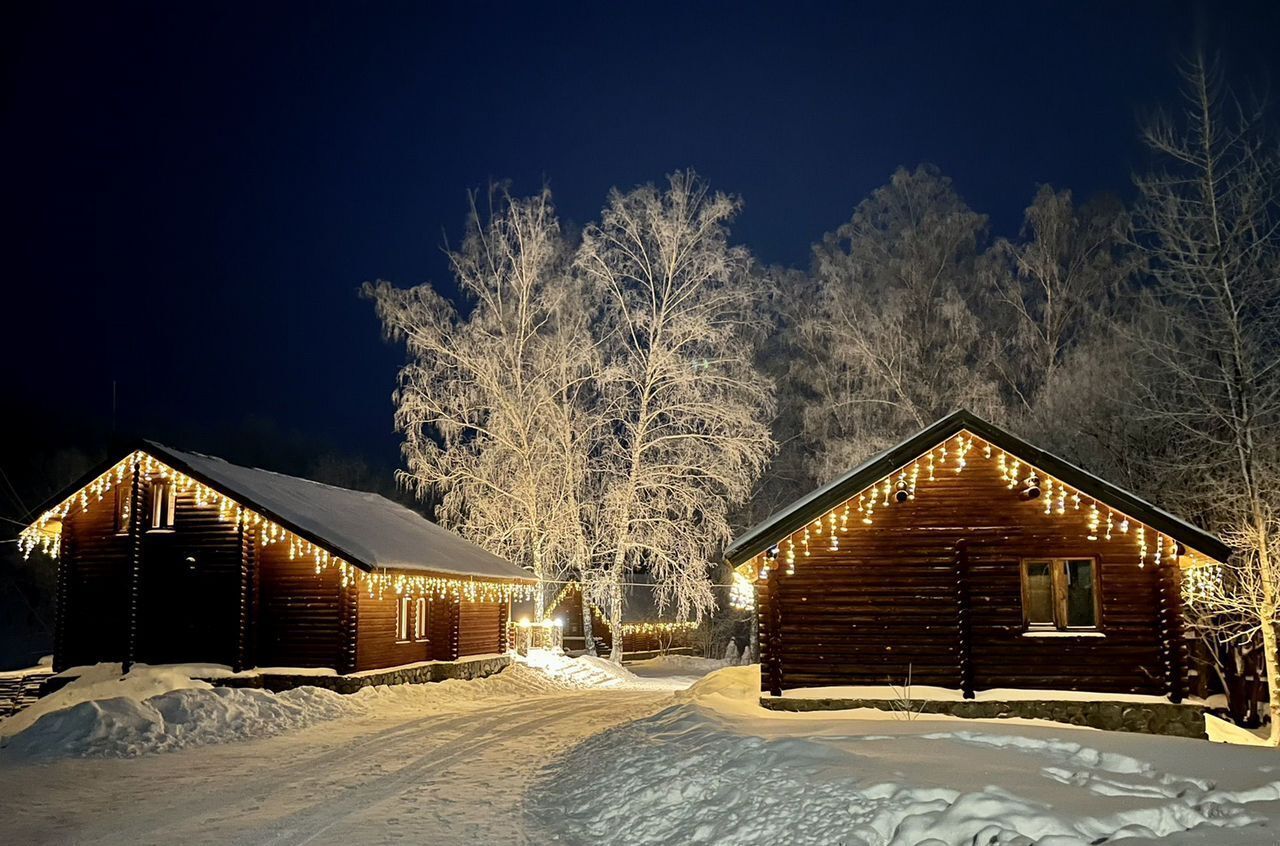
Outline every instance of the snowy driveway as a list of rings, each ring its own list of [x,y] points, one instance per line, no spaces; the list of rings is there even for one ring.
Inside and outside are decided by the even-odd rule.
[[[1119,843],[1195,846],[1274,846],[1280,838],[1280,751],[1191,740],[1111,733],[1029,721],[969,721],[938,717],[907,722],[883,711],[797,714],[766,711],[758,703],[758,667],[729,667],[672,695],[709,662],[680,658],[638,667],[639,674],[597,660],[550,657],[477,681],[374,688],[346,697],[309,688],[282,694],[185,687],[137,700],[101,697],[58,710],[31,724],[0,752],[0,833],[11,843],[232,844],[536,844],[646,846],[677,844],[829,846],[1092,846]]]
[[[524,830],[524,791],[534,774],[561,752],[595,734],[659,711],[673,701],[670,691],[583,690],[417,717],[401,712],[369,718],[336,720],[275,738],[124,759],[82,759],[0,766],[0,792],[4,832],[9,843],[232,844],[373,844],[419,842],[495,846],[536,842],[544,838]]]

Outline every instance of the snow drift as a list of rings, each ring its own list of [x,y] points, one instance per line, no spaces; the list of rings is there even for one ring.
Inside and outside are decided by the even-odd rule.
[[[117,663],[86,668],[77,680],[0,723],[0,755],[7,759],[34,759],[65,757],[127,757],[216,743],[273,736],[342,717],[357,717],[399,709],[422,713],[460,708],[467,704],[599,688],[643,689],[662,686],[638,678],[623,668],[599,658],[569,658],[544,652],[516,663],[494,676],[473,681],[453,680],[430,684],[369,687],[349,696],[320,688],[303,687],[279,693],[255,689],[217,687],[191,678],[178,667],[138,667],[122,677]]]
[[[897,720],[880,713],[871,721],[854,714],[779,714],[759,708],[756,669],[734,666],[711,675],[677,697],[678,704],[655,715],[592,737],[547,771],[530,793],[530,813],[551,838],[567,844],[613,843],[624,830],[627,843],[846,844],[853,846],[1031,846],[1082,846],[1131,837],[1166,838],[1194,828],[1250,828],[1261,836],[1232,842],[1273,842],[1253,804],[1280,802],[1280,782],[1273,781],[1274,760],[1257,752],[1171,738],[1115,734],[1044,725],[1010,726],[957,720]],[[1238,773],[1246,787],[1227,790],[1208,777],[1180,775],[1180,771]],[[1198,840],[1194,842],[1227,842],[1221,834]]]

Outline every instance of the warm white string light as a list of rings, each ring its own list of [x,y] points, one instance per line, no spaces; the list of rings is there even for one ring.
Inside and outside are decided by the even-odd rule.
[[[874,525],[877,506],[887,507],[895,502],[914,501],[923,460],[928,481],[936,481],[935,469],[946,465],[948,458],[953,458],[953,470],[960,474],[967,465],[967,455],[980,443],[983,458],[995,461],[999,476],[1009,490],[1014,490],[1021,484],[1030,490],[1041,478],[1044,514],[1066,515],[1068,499],[1073,511],[1079,511],[1087,505],[1086,536],[1090,541],[1112,541],[1117,523],[1121,534],[1129,534],[1131,519],[1055,478],[1003,451],[995,451],[990,444],[965,430],[879,479],[784,540],[790,551],[797,537],[809,557],[810,528],[815,527],[820,535],[825,522],[829,529],[828,551],[838,551],[840,546],[835,530],[837,513],[841,514],[840,527],[844,532],[851,507],[859,514],[864,525]],[[1147,543],[1145,525],[1139,523],[1136,540],[1139,552],[1139,566],[1144,567],[1150,550]],[[766,577],[769,568],[760,566],[758,557],[738,569],[749,579],[754,572],[756,578]],[[1212,563],[1208,557],[1186,551],[1185,559],[1191,566],[1205,566]],[[1162,560],[1161,543],[1165,538],[1161,534],[1157,542],[1153,563],[1159,565]],[[787,574],[794,572],[794,555],[789,552]],[[900,492],[896,498],[889,495],[895,489]],[[1176,551],[1167,558],[1177,561]]]
[[[735,571],[732,578],[729,596],[729,602],[732,607],[738,610],[749,610],[753,608],[755,603],[755,591],[752,582],[742,574]]]
[[[46,512],[19,534],[18,546],[25,558],[37,549],[55,559],[60,555],[62,524],[75,508],[85,513],[117,487],[136,469],[146,479],[157,476],[173,485],[176,491],[191,494],[198,508],[216,507],[220,521],[233,523],[253,533],[261,546],[288,543],[290,560],[313,560],[317,574],[329,569],[336,570],[344,588],[356,581],[373,597],[379,598],[389,591],[398,595],[446,597],[472,602],[502,602],[532,598],[537,586],[532,584],[385,571],[368,572],[357,567],[203,483],[169,466],[148,453],[137,449],[111,468]]]

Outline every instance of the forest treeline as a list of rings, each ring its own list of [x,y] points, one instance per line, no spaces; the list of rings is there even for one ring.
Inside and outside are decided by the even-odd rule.
[[[404,484],[439,498],[439,519],[552,583],[577,578],[616,624],[629,574],[641,569],[656,578],[661,601],[677,616],[697,618],[717,605],[710,576],[733,532],[957,408],[967,408],[1228,538],[1238,552],[1216,596],[1198,596],[1197,612],[1230,664],[1257,646],[1275,679],[1280,391],[1280,161],[1263,112],[1237,99],[1203,59],[1186,66],[1181,100],[1142,130],[1150,160],[1137,175],[1134,201],[1075,197],[1067,187],[1043,185],[1030,198],[1017,237],[992,237],[986,216],[969,206],[950,179],[930,164],[902,168],[855,206],[850,219],[815,243],[807,269],[764,267],[728,235],[739,199],[713,190],[692,172],[675,172],[665,185],[611,191],[598,220],[573,234],[560,224],[550,192],[516,198],[501,185],[473,198],[464,239],[449,254],[460,305],[427,285],[402,290],[384,281],[365,285],[390,338],[405,342],[408,354],[395,397],[397,426],[404,436]]]

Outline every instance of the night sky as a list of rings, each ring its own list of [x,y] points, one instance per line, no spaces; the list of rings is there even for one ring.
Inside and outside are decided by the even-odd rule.
[[[1142,114],[1176,96],[1175,61],[1200,40],[1223,55],[1234,84],[1264,89],[1280,78],[1280,4],[1191,4],[1061,3],[992,5],[891,3],[874,9],[847,4],[631,4],[624,15],[611,4],[34,4],[4,21],[3,30],[4,290],[0,347],[6,403],[31,420],[73,419],[109,431],[112,381],[118,382],[118,429],[199,447],[253,419],[389,464],[397,457],[389,400],[402,351],[383,341],[370,304],[356,297],[361,281],[449,284],[441,244],[460,237],[467,191],[498,177],[526,194],[548,180],[566,221],[594,219],[609,188],[659,180],[673,169],[691,167],[747,203],[733,233],[765,262],[806,266],[810,244],[848,218],[855,204],[900,166],[936,162],[998,234],[1013,234],[1038,183],[1131,197],[1130,173],[1143,162],[1135,132]]]

